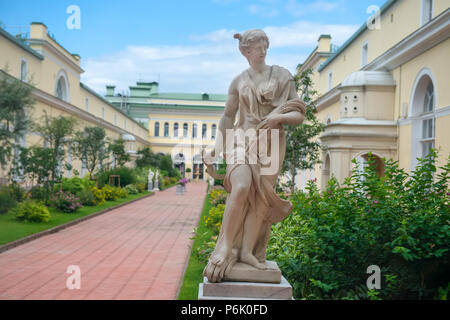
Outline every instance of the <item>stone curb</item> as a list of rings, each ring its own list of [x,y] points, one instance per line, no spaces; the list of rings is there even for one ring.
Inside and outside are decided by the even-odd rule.
[[[5,244],[0,246],[0,254],[6,251],[39,238],[44,236],[58,232],[64,229],[77,224],[105,213],[121,207],[132,203],[149,197],[155,195],[154,193],[123,203],[113,207],[107,208],[98,212],[96,212],[86,216],[49,229],[45,230],[39,232],[11,242]],[[159,192],[163,192],[167,190],[172,188],[172,186]]]

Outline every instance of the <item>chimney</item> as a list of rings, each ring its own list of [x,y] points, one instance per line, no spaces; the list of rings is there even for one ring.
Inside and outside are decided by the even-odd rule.
[[[45,39],[48,31],[47,28],[47,27],[44,23],[40,22],[32,22],[30,26],[30,39]]]
[[[331,52],[331,35],[327,34],[321,34],[318,40],[318,52]]]
[[[110,97],[114,96],[115,86],[111,85],[107,85],[106,88],[106,96],[112,96]]]

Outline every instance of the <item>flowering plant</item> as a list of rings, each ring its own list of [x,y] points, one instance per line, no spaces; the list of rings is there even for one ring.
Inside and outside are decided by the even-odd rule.
[[[188,180],[187,178],[184,178],[180,180],[179,179],[178,184],[179,184],[183,186],[185,186],[187,184]]]
[[[69,213],[75,212],[75,211],[83,206],[79,198],[69,192],[66,192],[60,191],[50,197],[50,204],[58,210],[62,212]]]

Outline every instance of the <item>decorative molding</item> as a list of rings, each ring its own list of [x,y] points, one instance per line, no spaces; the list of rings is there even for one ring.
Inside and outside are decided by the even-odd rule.
[[[418,56],[441,42],[446,40],[449,38],[450,26],[450,10],[449,8],[437,17],[408,36],[364,67],[362,70],[372,70],[376,71],[383,70],[392,70]]]
[[[54,47],[47,41],[46,40],[36,39],[29,39],[28,42],[32,45],[42,45],[42,47],[46,49],[50,52],[57,56],[60,59],[66,63],[74,70],[80,74],[85,72],[84,71],[84,70],[69,58]],[[42,50],[42,53],[45,54],[45,50]],[[39,50],[34,49],[34,50],[39,52]]]
[[[326,93],[319,98],[316,103],[317,105],[317,111],[321,111],[330,105],[338,101],[339,101],[341,93],[341,89],[340,85],[339,85]]]

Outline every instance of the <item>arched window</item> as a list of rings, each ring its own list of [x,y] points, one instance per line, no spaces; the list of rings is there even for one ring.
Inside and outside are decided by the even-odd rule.
[[[185,123],[183,125],[183,137],[188,137],[188,125],[189,124]]]
[[[154,129],[154,135],[155,137],[159,137],[159,129],[160,125],[159,122],[155,122]]]
[[[204,124],[202,126],[202,138],[206,138],[207,130],[207,126],[208,125]]]
[[[413,92],[411,102],[410,116],[412,119],[412,152],[411,157],[412,169],[414,169],[417,164],[417,158],[424,158],[430,153],[430,149],[435,148],[435,114],[437,98],[432,74],[429,69],[426,68],[421,71],[417,77],[413,88]]]
[[[211,139],[215,139],[216,137],[216,130],[217,128],[216,124],[213,124],[212,126]]]
[[[64,71],[61,70],[58,75],[56,84],[55,95],[58,98],[64,101],[69,102],[69,90],[67,77]]]
[[[422,121],[422,137],[421,141],[422,147],[422,158],[426,157],[430,152],[431,149],[434,148],[435,126],[435,119],[433,114],[434,108],[434,89],[433,84],[430,80],[425,94],[423,105],[423,115],[424,119]]]
[[[178,123],[174,123],[174,130],[173,128],[174,132],[173,130],[174,134],[174,137],[178,137],[178,127],[179,127]]]
[[[197,138],[197,124],[194,123],[193,125],[192,138]]]
[[[168,137],[169,135],[169,124],[166,122],[164,125],[164,137]]]
[[[27,71],[28,67],[27,66],[27,61],[23,59],[21,61],[21,76],[20,74],[21,81],[26,82],[27,78]]]

